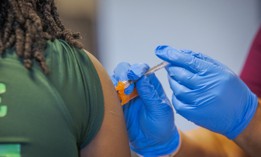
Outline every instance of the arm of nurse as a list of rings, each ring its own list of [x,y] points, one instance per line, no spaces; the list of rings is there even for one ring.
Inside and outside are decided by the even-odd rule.
[[[258,107],[254,116],[252,120],[247,127],[234,141],[230,140],[224,136],[210,131],[206,129],[202,128],[198,128],[187,132],[181,133],[182,144],[180,150],[175,157],[193,157],[216,157],[214,156],[220,157],[224,156],[225,157],[260,157],[261,153],[261,138],[260,134],[261,130],[261,101],[259,97]]]
[[[258,106],[255,114],[253,118],[247,127],[235,140],[236,143],[242,148],[252,157],[260,157],[261,155],[261,116],[261,99],[259,98],[258,102]]]

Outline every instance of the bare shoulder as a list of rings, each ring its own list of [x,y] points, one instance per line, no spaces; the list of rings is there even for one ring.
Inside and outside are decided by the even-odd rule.
[[[89,156],[96,157],[104,156],[113,157],[122,157],[122,156],[126,157],[130,156],[130,152],[128,142],[127,134],[122,109],[116,92],[108,74],[105,69],[99,61],[89,52],[85,51],[93,63],[96,69],[100,79],[102,87],[104,99],[104,117],[101,128],[95,138],[91,142],[88,146],[81,150],[81,157],[85,157]]]
[[[98,60],[97,58],[87,51],[85,50],[86,53],[89,57],[93,63],[96,69],[101,80],[101,84],[102,82],[103,81],[110,81],[109,78],[109,77],[106,71],[102,65]]]

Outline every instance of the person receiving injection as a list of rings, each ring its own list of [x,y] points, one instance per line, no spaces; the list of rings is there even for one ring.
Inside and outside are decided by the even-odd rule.
[[[132,150],[141,156],[148,157],[166,156],[189,157],[205,157],[203,156],[212,157],[216,156],[246,157],[250,156],[255,157],[261,157],[261,138],[260,134],[261,128],[261,119],[260,100],[261,92],[252,92],[246,84],[226,66],[219,62],[203,54],[190,51],[183,51],[177,50],[168,46],[159,46],[156,50],[156,55],[161,59],[169,63],[166,67],[170,86],[173,92],[172,103],[168,99],[160,83],[155,74],[144,76],[149,67],[147,64],[137,64],[121,63],[115,68],[112,79],[115,86],[121,81],[127,80],[136,81],[135,86],[139,96],[135,98],[123,106],[124,115],[128,133],[130,146]],[[199,126],[197,129],[185,132],[179,131],[175,124],[174,111],[174,107],[176,112]],[[134,85],[131,85],[124,90],[126,94],[132,93]],[[255,79],[261,81],[260,75],[256,69]],[[252,62],[247,61],[245,67],[253,66]],[[251,51],[253,60],[258,58],[252,54],[258,54]],[[261,67],[260,61],[254,63]],[[254,88],[261,89],[261,86]],[[248,79],[253,77],[248,75]],[[253,45],[254,49],[257,46]]]

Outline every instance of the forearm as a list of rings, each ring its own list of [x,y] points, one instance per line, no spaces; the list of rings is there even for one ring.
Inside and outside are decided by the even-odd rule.
[[[260,157],[261,153],[261,133],[260,135],[261,129],[261,101],[259,98],[258,105],[258,106],[255,114],[252,120],[247,127],[235,140],[236,143],[252,157]]]
[[[197,128],[199,129],[192,130],[187,132],[181,133],[182,142],[181,147],[179,151],[174,157],[210,157],[208,156],[215,157],[236,157],[234,156],[241,157],[247,157],[247,155],[243,152],[241,148],[236,145],[233,141],[229,140],[225,137],[216,133],[214,133],[210,131],[203,128]]]
[[[219,156],[223,156],[219,153],[223,151],[221,151],[220,145],[217,144],[216,141],[213,136],[207,133],[206,132],[204,129],[200,128],[193,130],[187,132],[181,133],[182,142],[181,147],[179,151],[175,156],[176,157],[199,157],[212,156],[212,157]],[[215,148],[213,147],[218,146]],[[216,153],[217,151],[218,153],[218,154]]]

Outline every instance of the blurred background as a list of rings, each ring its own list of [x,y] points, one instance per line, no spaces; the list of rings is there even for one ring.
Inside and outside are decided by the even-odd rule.
[[[201,52],[218,60],[225,64],[238,74],[239,74],[243,65],[252,41],[257,30],[261,22],[261,0],[220,0],[216,1],[202,0],[188,0],[184,1],[180,0],[163,0],[159,1],[151,0],[74,0],[63,0],[58,2],[62,18],[67,25],[74,30],[82,33],[85,48],[97,57],[101,62],[110,75],[118,63],[124,61],[132,63],[145,62],[152,66],[157,64],[161,61],[154,55],[154,48],[160,44],[169,45],[178,49],[189,49]],[[182,130],[188,130],[197,127],[178,115],[176,115],[176,124]],[[171,98],[171,92],[168,85],[166,77],[166,73],[162,70],[157,73],[162,83],[169,98]]]

